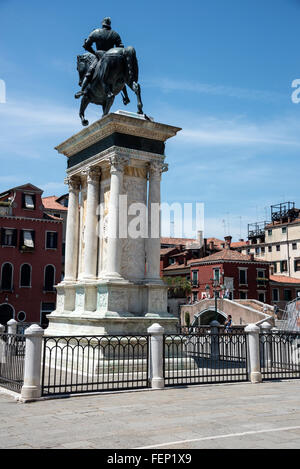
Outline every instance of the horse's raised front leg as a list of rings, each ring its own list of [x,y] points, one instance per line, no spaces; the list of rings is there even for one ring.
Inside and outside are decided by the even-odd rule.
[[[89,125],[89,121],[85,119],[85,111],[89,103],[89,101],[87,97],[85,96],[84,95],[81,101],[80,111],[79,115],[81,119],[81,121],[83,126],[87,126]]]

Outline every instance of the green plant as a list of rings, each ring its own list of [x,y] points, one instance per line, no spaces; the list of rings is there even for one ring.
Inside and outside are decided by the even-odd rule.
[[[188,328],[190,325],[190,314],[189,312],[185,312],[185,323]]]

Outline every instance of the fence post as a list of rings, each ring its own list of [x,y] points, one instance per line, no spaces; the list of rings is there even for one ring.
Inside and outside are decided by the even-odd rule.
[[[248,352],[249,365],[248,369],[250,372],[250,379],[252,383],[258,383],[262,382],[262,378],[260,364],[260,351],[259,336],[260,328],[254,324],[250,324],[244,329],[248,336]]]
[[[216,320],[215,320],[210,323],[211,329],[211,358],[215,360],[218,360],[220,355],[219,344],[219,329],[220,323]]]
[[[155,389],[164,389],[164,362],[163,364],[164,357],[164,353],[163,349],[164,345],[163,340],[164,328],[157,323],[155,323],[149,327],[147,331],[150,336],[150,375],[151,387]]]
[[[25,334],[26,338],[25,351],[24,376],[24,382],[21,393],[21,397],[26,400],[35,399],[41,397],[41,360],[42,346],[44,331],[41,327],[35,324],[26,329]]]
[[[16,320],[12,319],[7,322],[7,324],[8,328],[7,333],[11,335],[16,335],[17,333],[17,324],[18,324]]]
[[[268,368],[272,367],[272,336],[270,341],[270,335],[272,327],[271,323],[266,322],[260,325],[263,335],[264,333],[264,338],[262,350],[263,352],[263,365]]]

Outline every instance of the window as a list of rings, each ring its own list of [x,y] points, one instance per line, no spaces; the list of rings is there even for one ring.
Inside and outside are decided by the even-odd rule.
[[[20,246],[22,250],[26,250],[29,251],[34,249],[35,243],[34,238],[35,240],[35,232],[31,230],[22,230],[21,233]]]
[[[292,291],[289,289],[284,289],[284,301],[291,301],[292,299]]]
[[[25,321],[26,317],[26,313],[22,311],[20,311],[17,316],[18,321],[23,322]]]
[[[41,313],[41,324],[43,327],[47,327],[49,322],[46,316],[48,315],[55,310],[55,303],[42,302]]]
[[[285,260],[281,261],[280,260],[280,264],[281,272],[287,272],[288,268],[287,261]]]
[[[54,291],[55,275],[55,268],[51,265],[47,265],[45,269],[44,286],[44,290],[48,292]]]
[[[197,294],[195,291],[193,294],[193,302],[197,302],[198,300]]]
[[[295,259],[294,262],[294,270],[295,272],[300,271],[300,259]]]
[[[198,284],[198,271],[192,271],[192,282],[193,286],[197,286]]]
[[[213,269],[214,275],[213,274],[214,281],[218,282],[219,284],[220,280],[220,270],[218,267],[217,269]]]
[[[1,245],[4,246],[8,246],[15,247],[17,243],[17,231],[16,229],[6,228],[2,228],[1,231]]]
[[[31,266],[28,264],[24,264],[21,266],[20,277],[20,287],[30,287],[31,285]]]
[[[260,248],[258,247],[256,247],[255,250],[256,255],[259,255],[260,253]]]
[[[272,289],[272,301],[276,302],[279,301],[279,290],[277,289]]]
[[[1,290],[8,291],[12,291],[13,289],[13,268],[12,264],[8,263],[4,263],[2,266],[1,275]]]
[[[247,299],[247,292],[241,291],[239,292],[240,298],[241,299]]]
[[[285,228],[284,226],[282,229],[282,234],[286,234],[287,230],[286,226]]]
[[[272,236],[272,229],[269,229],[268,232],[268,236]]]
[[[293,250],[297,250],[297,243],[292,243],[292,248]]]
[[[261,303],[265,303],[265,293],[262,292],[258,294],[258,301],[263,302]]]
[[[261,253],[264,254],[265,254],[265,247],[262,247],[261,249]]]
[[[245,269],[240,269],[239,272],[239,281],[240,285],[247,285],[247,270]]]
[[[14,318],[14,310],[12,306],[8,304],[2,304],[0,307],[0,324],[6,324],[9,320]]]
[[[276,273],[277,273],[277,262],[274,262],[273,265],[273,272]]]
[[[268,252],[271,253],[272,251],[272,246],[268,246]]]
[[[280,250],[280,245],[277,245],[276,247],[276,251],[279,252]]]
[[[23,194],[22,197],[22,208],[33,210],[35,209],[35,194]]]
[[[169,258],[169,265],[171,265],[175,264],[175,259],[173,258]]]
[[[265,270],[258,270],[257,273],[257,281],[258,285],[265,285]]]
[[[46,232],[46,248],[49,249],[57,249],[57,246],[58,236],[57,232]]]

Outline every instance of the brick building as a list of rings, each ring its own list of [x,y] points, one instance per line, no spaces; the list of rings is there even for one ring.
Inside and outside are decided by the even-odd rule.
[[[55,309],[56,295],[54,285],[60,282],[61,278],[62,256],[61,248],[62,244],[62,219],[45,213],[41,197],[43,191],[30,183],[10,189],[0,194],[0,226],[1,230],[0,249],[0,323],[5,324],[8,320],[13,318],[21,322],[34,322],[46,324],[46,315]]]
[[[225,237],[226,247],[218,252],[204,258],[190,260],[188,263],[191,272],[192,292],[192,301],[194,302],[206,298],[213,298],[215,294],[214,290],[217,290],[217,295],[221,297],[226,297],[232,299],[254,299],[266,303],[270,303],[269,268],[269,263],[262,260],[255,260],[253,256],[243,254],[231,248],[231,237]]]

